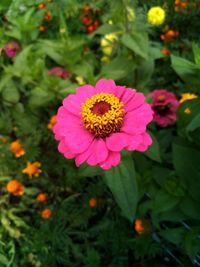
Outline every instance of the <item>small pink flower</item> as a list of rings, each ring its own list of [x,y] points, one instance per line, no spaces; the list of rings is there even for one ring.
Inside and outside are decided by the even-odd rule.
[[[18,42],[14,41],[10,41],[12,42],[9,42],[6,44],[4,50],[5,48],[5,52],[8,57],[11,58],[15,57],[17,53],[17,50],[19,50],[20,46]]]
[[[48,71],[48,75],[54,75],[59,77],[63,79],[65,79],[69,78],[70,74],[68,71],[61,67],[57,66],[58,67],[54,67]]]
[[[124,86],[117,86],[113,80],[106,80],[102,79],[97,82],[96,86],[86,85],[77,88],[76,94],[67,96],[63,101],[63,105],[58,110],[57,117],[57,121],[53,129],[56,138],[59,142],[58,149],[65,157],[69,159],[74,158],[77,166],[85,162],[92,166],[98,165],[105,170],[109,169],[113,166],[117,166],[120,162],[120,152],[124,149],[132,151],[135,150],[144,152],[152,142],[150,135],[146,131],[146,126],[153,118],[153,112],[149,104],[145,103],[145,98],[143,94],[138,92],[134,89],[128,88]]]
[[[171,125],[173,125],[176,121],[176,112],[179,105],[179,102],[174,93],[168,91],[163,89],[158,89],[160,90],[155,90],[149,94],[154,98],[151,105],[154,112],[154,120],[159,126],[164,127]]]

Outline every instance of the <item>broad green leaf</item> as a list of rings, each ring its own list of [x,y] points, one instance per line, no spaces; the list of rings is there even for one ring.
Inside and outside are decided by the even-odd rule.
[[[78,169],[78,176],[83,177],[92,177],[102,174],[102,169],[99,167],[90,166],[87,164],[82,164]]]
[[[31,91],[31,94],[29,100],[29,105],[33,107],[38,107],[44,105],[45,105],[50,102],[53,98],[54,97],[52,93],[48,92],[45,90],[39,87],[36,88]]]
[[[170,210],[171,209],[177,205],[180,200],[180,198],[172,195],[161,189],[156,195],[154,201],[153,211],[154,213],[158,213]]]
[[[187,196],[189,197],[186,197],[181,201],[180,206],[181,211],[190,218],[194,219],[195,220],[200,220],[200,214],[199,209],[200,211],[199,206],[200,208],[199,202],[194,201],[191,197]]]
[[[0,254],[0,262],[3,266],[1,267],[7,266],[9,262],[7,258],[2,254]]]
[[[200,69],[193,63],[183,58],[175,56],[171,56],[172,64],[172,66],[173,68],[180,77],[182,80],[186,82],[192,86],[196,86],[198,88],[200,85]]]
[[[10,87],[8,84],[7,87],[3,90],[2,94],[3,100],[7,102],[13,103],[17,103],[19,101],[20,95],[18,91],[15,86],[11,83],[10,82]]]
[[[157,140],[153,134],[151,133],[152,140],[152,144],[144,154],[151,159],[157,161],[157,162],[161,162],[160,150],[158,141]]]
[[[188,130],[186,131],[193,131],[198,128],[200,127],[200,113],[198,113],[189,124],[186,129]]]
[[[134,219],[137,205],[138,195],[138,194],[135,169],[131,155],[127,155],[126,158],[123,158],[119,166],[111,168],[110,170],[104,172],[105,181],[112,193],[116,201],[121,209],[124,216],[132,222]]]
[[[132,60],[125,59],[124,57],[118,57],[103,66],[101,72],[99,76],[110,79],[118,80],[126,76],[131,72],[133,72],[136,66],[135,62]]]
[[[98,34],[104,35],[106,34],[119,32],[121,30],[119,26],[111,24],[104,24],[98,28],[94,33],[89,36],[91,37],[92,39],[93,35]]]
[[[126,46],[128,48],[132,50],[137,55],[141,56],[141,57],[146,59],[148,56],[148,40],[146,35],[143,31],[142,33],[137,32],[131,35],[127,34],[125,34],[123,35],[121,40],[122,44]]]
[[[145,86],[149,81],[153,73],[155,64],[153,59],[148,59],[150,60],[145,60],[141,61],[138,67],[137,72],[137,88],[144,88]]]
[[[200,201],[200,193],[199,195],[200,189],[200,151],[197,150],[188,146],[187,146],[177,142],[173,144],[173,162],[175,169],[178,174],[185,182],[186,186],[189,191],[191,196],[198,201]]]
[[[186,234],[186,229],[184,227],[180,227],[178,228],[168,229],[160,231],[159,233],[162,237],[168,241],[172,242],[174,244],[178,245],[182,243],[184,239],[184,235]]]
[[[195,43],[194,42],[192,46],[193,50],[194,58],[195,62],[200,69],[200,47]]]

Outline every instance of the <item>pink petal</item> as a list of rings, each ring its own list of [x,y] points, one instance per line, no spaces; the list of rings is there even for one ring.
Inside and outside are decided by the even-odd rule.
[[[79,87],[78,87],[76,91],[76,94],[77,96],[81,101],[83,103],[87,100],[85,99],[92,97],[92,94],[93,96],[96,92],[95,93],[95,88],[93,86],[89,85],[84,85]]]
[[[130,136],[124,133],[114,133],[112,134],[108,137],[106,139],[106,145],[109,150],[114,152],[118,152],[120,151],[128,145],[129,143]]]
[[[58,151],[63,154],[64,154],[64,155],[66,158],[71,159],[75,157],[75,154],[71,152],[69,148],[64,141],[65,140],[61,140],[58,146]]]
[[[95,91],[98,93],[104,92],[107,93],[115,94],[116,89],[116,85],[114,81],[112,80],[108,80],[102,79],[98,81],[95,87]]]
[[[94,166],[99,163],[104,161],[107,158],[108,154],[108,150],[106,146],[105,141],[103,139],[99,138],[100,139],[94,139],[93,144],[91,150],[92,148],[92,153],[87,160],[87,163],[92,166]]]
[[[81,129],[81,127],[71,131],[65,132],[65,141],[72,153],[79,154],[85,151],[89,146],[92,142],[94,137],[93,136],[93,135],[82,127]]]
[[[142,136],[142,140],[140,144],[136,147],[136,150],[142,152],[146,151],[151,144],[152,144],[152,140],[151,136],[147,133],[145,132]]]
[[[124,94],[126,91],[126,87],[124,86],[116,86],[115,94],[121,101],[122,99],[122,98]]]
[[[143,93],[134,93],[134,94],[131,99],[127,102],[126,103],[124,107],[127,112],[130,111],[134,110],[141,106],[141,105],[145,103],[145,98]],[[122,98],[122,103],[123,101],[123,96]]]
[[[107,170],[114,166],[117,166],[120,162],[120,154],[119,152],[115,152],[109,151],[109,155],[108,156],[104,162],[100,163],[100,167],[105,170]]]
[[[136,149],[141,143],[143,139],[142,135],[132,135],[129,143],[127,147],[126,148],[127,150],[132,151]]]
[[[67,111],[68,111],[73,114],[77,116],[80,116],[81,108],[81,102],[77,96],[75,95],[70,95],[66,97],[63,101],[63,105]]]

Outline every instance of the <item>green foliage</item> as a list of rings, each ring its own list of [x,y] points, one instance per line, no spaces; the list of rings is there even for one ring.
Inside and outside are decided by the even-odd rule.
[[[0,7],[0,167],[0,267],[62,267],[67,266],[82,267],[150,267],[183,267],[199,266],[200,244],[199,212],[200,202],[200,92],[200,38],[198,33],[200,26],[200,10],[198,1],[181,1],[187,3],[187,9],[178,12],[174,10],[175,1],[147,0],[138,1],[128,0],[105,1],[105,0],[90,1],[89,5],[92,9],[92,20],[99,22],[100,26],[88,35],[81,19],[88,1],[78,0],[43,1],[37,0],[0,0]],[[186,101],[180,104],[177,111],[177,122],[173,125],[163,128],[152,122],[148,127],[153,142],[146,152],[123,152],[121,164],[107,171],[84,164],[77,168],[73,160],[67,160],[58,153],[51,127],[51,117],[56,114],[58,108],[66,95],[74,93],[77,87],[84,83],[95,84],[101,77],[116,80],[117,84],[137,89],[145,94],[150,104],[152,100],[148,93],[155,89],[166,89],[176,94],[178,100],[182,93],[196,93],[199,98]],[[149,7],[161,5],[166,11],[166,20],[163,25],[156,27],[147,24],[146,14]],[[105,35],[114,33],[118,35],[109,55],[105,54],[100,41]],[[23,171],[29,162],[40,162],[42,171],[39,176],[28,177]],[[24,187],[24,194],[17,196],[8,192],[7,185],[10,180],[18,180]],[[56,75],[49,75],[49,70],[58,66],[70,72],[66,80]],[[11,150],[11,143],[18,140],[25,151],[24,156],[18,157]],[[6,53],[5,44],[16,41],[19,45],[15,56],[11,57]],[[179,36],[170,40],[161,40],[160,36],[168,29],[179,31]],[[42,211],[47,208],[53,212],[49,219],[42,218]],[[47,200],[41,203],[36,200],[39,193],[47,193]],[[163,55],[160,50],[166,46],[171,52],[171,57]],[[138,232],[135,221],[141,220],[144,231]],[[53,20],[45,20],[45,15],[49,11]],[[90,201],[96,199],[96,204],[92,207]],[[40,25],[46,27],[43,32],[39,30]]]

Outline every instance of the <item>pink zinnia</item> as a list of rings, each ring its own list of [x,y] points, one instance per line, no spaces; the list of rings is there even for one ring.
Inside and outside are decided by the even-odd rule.
[[[179,105],[179,102],[174,93],[168,91],[163,89],[159,89],[161,90],[155,90],[149,94],[153,97],[152,106],[152,108],[154,112],[154,120],[159,126],[164,127],[168,126],[169,125],[173,125],[176,121],[176,112]]]
[[[65,98],[62,105],[58,110],[57,117],[57,121],[53,129],[56,139],[59,140],[58,150],[67,158],[74,158],[77,166],[85,162],[92,166],[98,165],[102,168],[106,170],[113,166],[117,166],[120,162],[120,151],[124,149],[129,150],[145,151],[152,142],[150,135],[146,131],[146,126],[153,119],[152,110],[149,104],[145,103],[145,98],[143,94],[138,92],[134,89],[128,88],[124,86],[117,86],[113,80],[106,80],[102,79],[97,82],[96,86],[86,85],[77,88],[75,95],[70,95]]]
[[[61,67],[57,66],[58,67],[54,67],[48,71],[49,76],[50,75],[54,75],[59,77],[63,79],[65,79],[69,78],[70,73],[68,71]]]
[[[16,41],[12,41],[6,44],[4,50],[5,48],[5,52],[8,57],[11,58],[15,57],[17,53],[17,51],[20,47],[19,43],[16,42]]]

